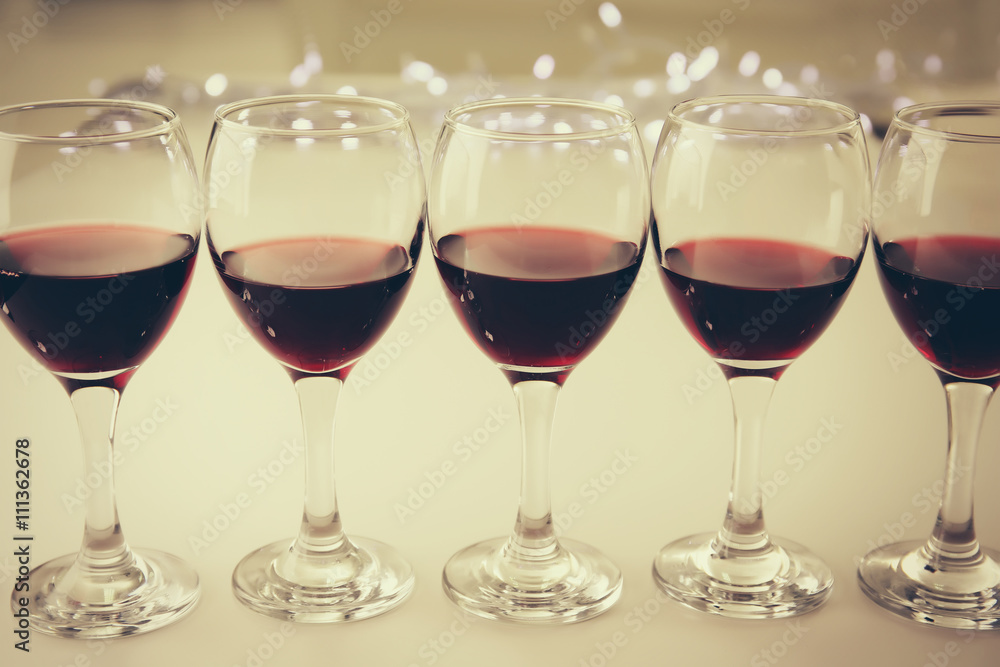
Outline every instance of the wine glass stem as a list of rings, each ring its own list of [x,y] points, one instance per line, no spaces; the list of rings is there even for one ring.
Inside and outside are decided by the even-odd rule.
[[[973,382],[944,382],[948,408],[949,436],[947,458],[940,509],[935,526],[925,548],[925,555],[934,562],[942,560],[972,562],[981,555],[975,531],[973,515],[975,458],[981,425],[994,388],[990,386]]]
[[[305,466],[305,497],[302,523],[293,549],[301,556],[330,556],[351,548],[344,534],[338,508],[335,485],[333,440],[335,415],[338,397],[343,384],[341,379],[328,376],[300,377],[294,382],[299,401],[304,433],[306,457]]]
[[[716,539],[716,550],[724,557],[732,552],[761,552],[770,549],[771,544],[765,528],[760,488],[763,433],[764,422],[776,380],[770,377],[755,375],[732,375],[729,380],[735,420],[735,447],[732,484],[725,521]]]
[[[104,386],[86,386],[71,390],[70,397],[79,427],[83,449],[85,474],[89,476],[96,471],[100,480],[86,500],[85,509],[85,527],[83,544],[76,561],[76,566],[88,571],[99,572],[123,568],[130,564],[133,558],[121,529],[116,505],[114,488],[113,437],[116,416],[121,394],[118,390]]]
[[[549,460],[552,426],[560,385],[546,380],[527,380],[512,384],[518,407],[522,437],[522,460],[521,491],[517,518],[514,531],[507,548],[507,556],[525,562],[540,562],[552,560],[559,549],[552,522],[549,470]]]

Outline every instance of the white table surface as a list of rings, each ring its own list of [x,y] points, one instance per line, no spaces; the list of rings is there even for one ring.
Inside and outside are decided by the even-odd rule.
[[[911,356],[878,288],[872,257],[868,256],[845,307],[821,340],[790,368],[778,385],[767,421],[765,479],[780,479],[765,507],[770,530],[810,546],[832,566],[837,584],[823,609],[793,620],[739,621],[696,613],[660,598],[650,573],[653,556],[664,543],[691,533],[717,529],[723,519],[732,458],[731,408],[727,388],[670,309],[651,256],[616,328],[568,381],[559,400],[552,453],[553,508],[559,518],[576,502],[585,512],[565,525],[565,535],[597,545],[621,566],[625,581],[621,602],[601,617],[570,626],[528,627],[471,619],[452,606],[440,588],[441,567],[456,549],[511,529],[518,494],[519,440],[511,391],[499,372],[474,348],[450,312],[426,248],[413,290],[391,330],[346,384],[337,425],[338,494],[348,532],[390,542],[407,556],[416,570],[417,588],[405,605],[381,617],[343,625],[289,625],[244,610],[229,591],[235,562],[257,546],[295,534],[302,509],[302,456],[281,462],[282,449],[301,439],[295,395],[285,372],[253,342],[242,338],[206,253],[202,253],[188,300],[166,340],[130,383],[119,411],[118,500],[123,527],[131,544],[168,550],[190,561],[201,575],[202,599],[185,620],[148,635],[112,641],[72,641],[32,634],[30,655],[13,650],[14,635],[4,630],[0,664],[36,667],[105,666],[281,667],[295,665],[445,666],[764,665],[831,667],[844,665],[985,667],[1000,664],[1000,635],[950,631],[904,622],[870,603],[855,585],[856,560],[887,535],[915,539],[928,535],[937,509],[925,500],[943,474],[946,426],[943,392],[929,365]],[[13,450],[16,437],[32,440],[33,564],[78,548],[84,516],[75,496],[85,483],[75,426],[64,390],[5,334],[0,334],[0,507],[10,519],[0,531],[0,589],[13,584]],[[1000,487],[993,482],[1000,465],[1000,415],[994,405],[984,424],[977,486],[978,528],[983,543],[1000,548]],[[449,460],[458,470],[410,516],[400,517],[397,506]],[[413,106],[420,139],[432,139],[442,102],[399,90],[399,101]],[[200,160],[211,117],[204,104],[181,111]],[[204,531],[241,493],[253,501],[215,537]],[[483,428],[492,414],[505,421],[471,456],[455,444]],[[832,423],[837,433],[817,451],[803,455],[800,449]],[[623,454],[635,463],[621,474],[607,472]],[[655,99],[637,110],[644,122],[656,117]],[[412,341],[385,364],[398,337]],[[276,475],[264,485],[259,470],[269,467]]]

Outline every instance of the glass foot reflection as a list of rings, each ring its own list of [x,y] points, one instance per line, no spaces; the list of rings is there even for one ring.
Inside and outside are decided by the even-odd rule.
[[[75,638],[112,638],[148,632],[177,621],[193,609],[199,599],[199,579],[196,571],[175,556],[152,550],[132,551],[132,560],[123,567],[110,568],[104,573],[95,568],[87,569],[78,566],[78,555],[67,555],[45,563],[30,572],[30,589],[36,592],[28,598],[32,629],[44,634]],[[15,590],[12,597],[12,605],[16,610],[25,594]]]
[[[414,587],[414,575],[410,564],[394,549],[380,542],[364,538],[351,537],[348,547],[332,555],[306,556],[295,553],[289,541],[275,542],[249,554],[237,566],[233,575],[233,591],[240,602],[257,612],[273,617],[296,622],[319,623],[360,620],[387,612],[405,600]]]
[[[596,616],[613,606],[621,594],[622,576],[616,565],[600,552],[586,544],[561,538],[555,557],[546,556],[544,561],[534,564],[524,559],[520,565],[506,554],[510,546],[510,538],[496,538],[472,545],[454,555],[444,567],[443,584],[447,596],[460,607],[480,617],[543,624],[572,623]]]
[[[831,570],[824,562],[799,544],[786,540],[773,540],[758,553],[742,552],[736,557],[724,557],[716,547],[718,533],[704,533],[679,540],[667,545],[658,553],[653,566],[654,579],[662,590],[682,603],[697,610],[737,618],[781,618],[802,614],[821,606],[832,591],[833,579]]]
[[[1000,553],[990,550],[980,550],[977,556],[962,564],[933,562],[925,557],[923,541],[909,541],[890,545],[874,550],[865,556],[858,569],[858,578],[861,589],[870,599],[882,607],[900,616],[922,623],[957,629],[1000,630]]]

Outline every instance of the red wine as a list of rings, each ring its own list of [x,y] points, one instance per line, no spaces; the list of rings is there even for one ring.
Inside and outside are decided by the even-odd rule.
[[[415,263],[404,247],[382,241],[346,238],[308,237],[266,242],[223,252],[220,256],[210,243],[210,249],[230,301],[255,339],[284,366],[306,373],[323,373],[349,368],[371,348],[386,330],[400,308],[409,286]]]
[[[968,236],[936,236],[900,239],[875,244],[881,284],[895,318],[913,345],[937,368],[961,378],[978,379],[1000,375],[1000,262],[996,259],[1000,251],[1000,239]]]
[[[754,361],[785,361],[795,359],[817,340],[839,310],[857,272],[860,262],[818,248],[771,240],[718,238],[690,241],[668,249],[663,253],[662,268],[668,296],[690,333],[713,357]]]
[[[436,262],[453,304],[473,340],[496,364],[535,368],[567,368],[583,359],[608,332],[630,291],[642,258],[643,248],[635,243],[619,241],[599,233],[539,227],[494,227],[445,236],[437,242]]]
[[[109,224],[28,230],[0,235],[0,309],[5,323],[22,345],[33,352],[44,366],[55,373],[103,373],[134,368],[143,362],[157,345],[172,322],[186,294],[193,269],[198,242],[191,236],[143,227]]]

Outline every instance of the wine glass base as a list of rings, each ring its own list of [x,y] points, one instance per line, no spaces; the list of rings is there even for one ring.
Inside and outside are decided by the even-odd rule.
[[[173,555],[151,550],[132,550],[135,561],[122,577],[108,576],[94,578],[110,582],[103,586],[87,581],[75,566],[77,555],[67,555],[45,563],[32,570],[29,575],[31,591],[28,601],[31,628],[43,634],[72,638],[113,638],[149,632],[179,620],[194,608],[199,598],[199,579],[196,571],[183,561]],[[26,593],[14,591],[11,605],[17,610]]]
[[[443,586],[448,597],[462,609],[484,618],[539,624],[557,624],[581,621],[607,611],[621,597],[622,575],[617,566],[600,552],[588,545],[572,540],[559,540],[564,554],[565,575],[538,586],[519,586],[500,576],[501,552],[509,541],[506,537],[479,542],[458,552],[446,564],[443,574]]]
[[[345,578],[336,565],[329,568],[329,580],[324,583],[314,580],[306,584],[293,582],[279,574],[274,563],[289,552],[291,541],[275,542],[249,554],[236,566],[232,581],[234,594],[241,603],[259,613],[284,620],[306,623],[346,622],[365,619],[387,612],[403,602],[413,589],[415,580],[412,568],[395,549],[375,540],[351,537],[350,542],[355,548],[351,555],[350,577]],[[313,575],[324,570],[321,563],[313,567]]]
[[[658,554],[653,564],[654,580],[663,591],[686,606],[701,611],[734,618],[784,618],[803,614],[822,606],[832,591],[833,577],[830,569],[823,561],[799,544],[785,540],[772,540],[772,548],[764,554],[723,559],[713,547],[717,533],[706,533],[681,539],[665,546]]]
[[[915,581],[905,570],[905,559],[917,557],[916,552],[924,546],[924,542],[911,541],[893,544],[873,550],[862,559],[858,569],[858,580],[861,590],[874,602],[885,609],[905,618],[921,623],[953,629],[1000,630],[1000,583],[998,579],[1000,552],[982,549],[986,565],[992,571],[987,573],[988,585],[984,588],[961,586],[966,578],[962,572],[925,570],[929,576],[940,575],[941,583],[932,588]],[[957,589],[970,588],[967,592],[946,593],[943,589],[953,583]],[[984,568],[980,568],[978,572],[968,574],[980,574]]]

